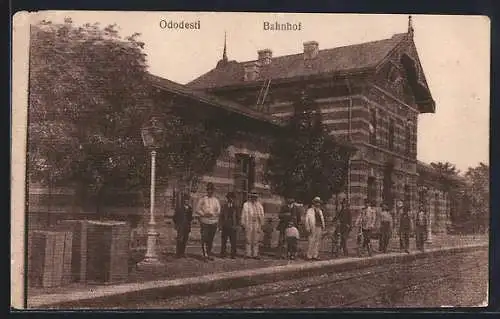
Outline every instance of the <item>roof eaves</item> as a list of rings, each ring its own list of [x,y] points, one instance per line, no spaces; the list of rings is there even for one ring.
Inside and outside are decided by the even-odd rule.
[[[273,117],[265,114],[259,113],[250,109],[246,110],[243,110],[244,106],[242,106],[233,102],[223,100],[217,97],[207,94],[203,92],[187,88],[175,82],[153,75],[151,75],[153,82],[152,84],[158,88],[168,90],[168,91],[185,97],[194,99],[201,102],[206,103],[212,106],[221,107],[226,110],[258,120],[271,123],[275,125],[277,124]],[[167,81],[169,85],[166,85]]]
[[[317,80],[326,78],[331,77],[337,77],[342,78],[351,76],[356,75],[360,75],[367,74],[375,70],[376,64],[373,64],[366,67],[346,70],[341,70],[322,73],[318,74],[304,75],[291,77],[277,78],[272,79],[273,85],[280,84],[285,84],[304,81]],[[206,91],[208,92],[213,91],[224,90],[228,90],[245,87],[245,88],[254,87],[260,87],[265,79],[260,79],[255,81],[243,82],[227,85],[217,86],[204,88],[194,89],[192,90]]]

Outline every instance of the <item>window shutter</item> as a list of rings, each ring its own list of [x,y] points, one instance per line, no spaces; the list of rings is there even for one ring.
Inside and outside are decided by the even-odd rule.
[[[256,174],[255,169],[256,167],[255,162],[255,158],[256,157],[252,156],[250,157],[249,158],[248,180],[248,185],[249,189],[253,189],[255,184],[255,176]]]

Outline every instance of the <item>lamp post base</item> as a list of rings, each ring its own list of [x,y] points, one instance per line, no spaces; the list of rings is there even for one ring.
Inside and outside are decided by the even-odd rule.
[[[431,236],[428,235],[426,241],[425,239],[425,243],[430,244],[432,243],[432,239]]]
[[[137,264],[137,269],[148,269],[158,267],[164,264],[161,262],[157,253],[156,246],[157,240],[160,234],[153,229],[149,229],[147,236],[148,236],[147,241],[147,249],[146,254],[144,259]]]
[[[140,270],[148,270],[152,268],[157,268],[163,266],[164,264],[158,259],[145,258],[145,259],[138,263],[137,264],[137,268]]]

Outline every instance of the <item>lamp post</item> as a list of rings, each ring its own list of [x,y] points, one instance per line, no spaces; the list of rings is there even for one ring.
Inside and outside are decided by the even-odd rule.
[[[432,243],[432,216],[430,206],[430,201],[428,201],[428,188],[424,186],[423,190],[424,192],[424,206],[427,210],[427,230],[426,243]]]
[[[155,205],[155,190],[156,156],[157,152],[156,151],[160,146],[163,139],[163,129],[159,124],[155,118],[152,118],[150,122],[141,129],[141,134],[144,145],[150,151],[151,157],[151,174],[150,197],[150,217],[148,225],[147,242],[147,250],[144,259],[138,263],[138,268],[159,265],[161,264],[157,251],[157,241],[159,234],[156,230],[156,225],[154,213]]]

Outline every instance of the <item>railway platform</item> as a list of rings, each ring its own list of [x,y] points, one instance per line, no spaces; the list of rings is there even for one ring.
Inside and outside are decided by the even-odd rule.
[[[299,259],[292,261],[276,259],[274,253],[263,251],[263,259],[257,260],[240,258],[236,259],[218,259],[207,263],[202,261],[196,253],[199,248],[193,245],[188,250],[188,259],[174,259],[172,254],[164,254],[164,268],[155,272],[132,272],[128,282],[110,285],[94,285],[74,284],[65,287],[46,289],[28,288],[28,308],[35,309],[60,308],[113,308],[113,305],[128,303],[134,304],[144,300],[151,300],[173,296],[186,296],[241,287],[260,285],[281,280],[314,276],[326,272],[334,272],[339,273],[363,268],[416,260],[424,258],[441,257],[488,246],[487,236],[447,236],[435,236],[424,253],[415,251],[413,239],[410,254],[400,253],[397,239],[392,240],[390,252],[386,254],[376,253],[371,257],[354,257],[354,242],[349,242],[352,252],[350,257],[335,258],[329,254],[330,248],[329,242],[324,240],[320,256],[323,260],[312,262]]]

